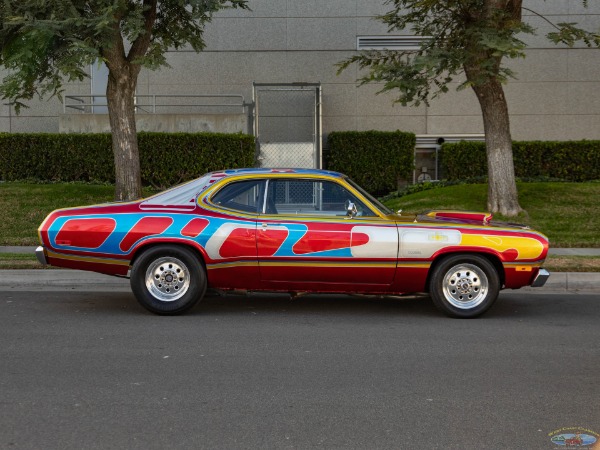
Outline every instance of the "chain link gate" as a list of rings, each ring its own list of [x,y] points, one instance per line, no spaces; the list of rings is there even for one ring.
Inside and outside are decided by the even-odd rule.
[[[262,167],[285,168],[322,168],[321,143],[321,83],[265,84],[253,83],[253,98],[255,107],[254,116],[254,132],[257,142],[257,154],[258,166]]]

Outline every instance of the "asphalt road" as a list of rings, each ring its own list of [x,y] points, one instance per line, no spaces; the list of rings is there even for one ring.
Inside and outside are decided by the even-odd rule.
[[[384,300],[334,296],[305,297],[290,301],[286,296],[211,297],[185,317],[158,317],[145,312],[128,292],[29,292],[4,290],[0,295],[0,448],[46,449],[291,448],[508,449],[543,449],[562,448],[550,441],[550,434],[563,428],[577,426],[600,434],[600,300],[599,295],[504,293],[488,315],[476,320],[452,320],[440,315],[427,299]]]

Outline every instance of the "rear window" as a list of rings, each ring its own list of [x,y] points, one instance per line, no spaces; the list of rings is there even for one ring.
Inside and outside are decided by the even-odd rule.
[[[149,198],[141,202],[140,207],[143,210],[172,209],[187,211],[195,209],[198,195],[216,181],[227,175],[220,173],[209,173],[200,178],[191,181],[177,186]]]

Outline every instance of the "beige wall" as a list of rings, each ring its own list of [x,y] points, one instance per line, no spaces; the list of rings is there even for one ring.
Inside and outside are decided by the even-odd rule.
[[[334,64],[354,53],[357,36],[386,34],[385,27],[372,19],[372,15],[386,12],[383,1],[345,0],[250,0],[251,11],[222,11],[206,29],[207,49],[202,55],[189,51],[172,52],[168,54],[169,67],[155,72],[145,71],[140,75],[138,93],[143,94],[240,94],[251,101],[253,80],[260,83],[322,82],[323,134],[336,130],[407,130],[423,135],[466,134],[483,133],[479,107],[471,90],[452,91],[427,107],[410,108],[392,104],[393,95],[375,95],[378,86],[356,87],[357,70],[354,66],[338,76]],[[525,11],[527,20],[540,28],[537,36],[525,36],[529,46],[526,59],[508,62],[519,78],[506,85],[514,139],[600,139],[600,50],[582,48],[568,49],[554,46],[543,37],[549,29],[543,20]],[[17,118],[4,104],[0,109],[0,131],[58,131],[62,106],[57,100],[34,103]],[[525,0],[523,5],[546,15],[557,22],[574,21],[596,30],[600,27],[600,4],[591,1],[588,10],[581,8],[579,0]],[[89,94],[89,83],[67,85],[66,94]]]

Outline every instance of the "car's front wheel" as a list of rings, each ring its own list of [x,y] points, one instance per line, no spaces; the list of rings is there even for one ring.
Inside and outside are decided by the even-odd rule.
[[[443,259],[434,269],[430,278],[429,290],[435,306],[449,316],[461,318],[471,318],[481,315],[490,308],[497,298],[500,290],[500,282],[497,270],[486,258],[476,255],[455,255]]]
[[[171,315],[180,314],[192,308],[205,294],[207,286],[206,272],[198,258],[192,251],[184,247],[169,245],[161,245],[149,249],[139,256],[135,261],[132,268],[130,282],[133,293],[140,304],[145,308],[154,313],[164,315]]]

